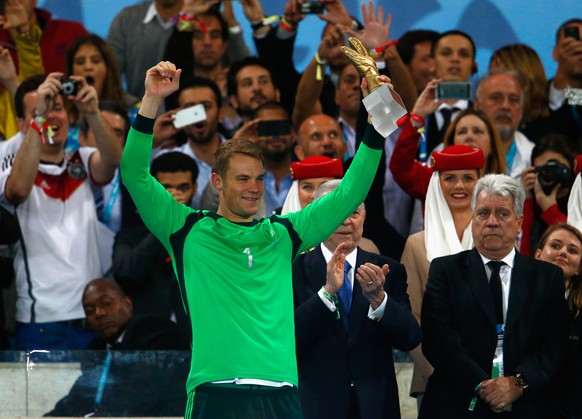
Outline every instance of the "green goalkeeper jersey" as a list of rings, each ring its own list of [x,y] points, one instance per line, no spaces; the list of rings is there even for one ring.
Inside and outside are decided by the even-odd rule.
[[[365,199],[378,165],[384,140],[372,127],[368,127],[362,144],[338,188],[300,211],[282,216],[275,215],[248,223],[234,223],[213,212],[195,210],[179,203],[148,173],[153,135],[153,120],[138,115],[128,137],[121,164],[122,177],[146,225],[169,252],[180,288],[185,310],[189,316],[192,329],[192,360],[187,386],[188,393],[201,384],[215,381],[250,378],[298,384],[295,350],[292,281],[292,262],[297,255],[325,240]]]

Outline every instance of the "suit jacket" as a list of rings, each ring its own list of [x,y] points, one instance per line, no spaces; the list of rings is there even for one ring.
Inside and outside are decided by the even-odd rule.
[[[482,400],[477,401],[474,413],[468,410],[476,386],[483,380],[490,378],[497,338],[492,299],[484,265],[476,248],[453,255],[434,259],[430,266],[428,283],[422,306],[423,353],[435,369],[428,382],[420,413],[419,418],[459,417],[498,418]],[[546,393],[548,383],[557,374],[565,354],[566,330],[568,322],[568,312],[564,297],[563,272],[558,266],[527,258],[516,252],[512,273],[504,339],[504,365],[506,377],[521,372],[530,387],[524,395],[515,401],[511,414],[504,413],[505,417],[520,418],[548,418],[542,408],[542,401]]]
[[[378,323],[368,318],[369,303],[364,297],[359,283],[354,279],[353,297],[349,318],[349,332],[345,329],[341,320],[336,320],[336,313],[329,310],[317,294],[326,280],[326,263],[319,245],[314,251],[299,256],[293,266],[293,279],[298,367],[299,373],[299,389],[305,418],[347,418],[352,383],[362,418],[400,418],[400,413],[397,387],[392,356],[392,348],[408,351],[419,344],[421,337],[420,329],[411,312],[406,289],[406,272],[403,266],[394,260],[358,249],[356,266],[369,262],[381,266],[387,263],[390,267],[384,287],[388,297],[384,315]]]

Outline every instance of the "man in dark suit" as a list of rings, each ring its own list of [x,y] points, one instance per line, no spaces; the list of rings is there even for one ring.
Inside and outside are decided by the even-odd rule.
[[[305,418],[400,418],[400,413],[397,387],[392,356],[392,348],[408,351],[419,343],[421,338],[420,329],[411,312],[406,287],[406,273],[402,264],[383,256],[369,253],[357,248],[362,236],[365,211],[363,203],[326,241],[312,251],[298,257],[293,266],[293,281],[295,305],[295,316],[300,397]],[[316,199],[335,188],[340,181],[332,180],[322,185],[316,195]]]
[[[472,230],[475,249],[432,260],[427,287],[422,306],[423,353],[435,369],[428,382],[419,418],[493,418],[502,413],[501,417],[524,418],[547,418],[542,405],[544,392],[548,384],[558,371],[566,340],[567,309],[565,303],[562,271],[554,265],[526,258],[515,250],[515,242],[521,228],[524,193],[519,182],[504,175],[488,175],[479,180],[474,189],[472,203]]]
[[[180,416],[185,407],[185,385],[190,363],[189,336],[181,333],[178,325],[165,318],[152,316],[134,317],[132,302],[115,282],[105,279],[97,279],[88,283],[83,294],[83,306],[88,324],[100,336],[90,344],[90,349],[107,349],[107,351],[88,351],[82,354],[81,363],[82,374],[77,380],[68,394],[57,403],[54,409],[44,416]]]

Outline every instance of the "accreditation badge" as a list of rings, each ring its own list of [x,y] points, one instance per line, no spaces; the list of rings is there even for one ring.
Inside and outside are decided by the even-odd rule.
[[[497,324],[497,341],[494,358],[493,358],[491,378],[495,378],[504,376],[503,348],[504,332],[505,324]]]

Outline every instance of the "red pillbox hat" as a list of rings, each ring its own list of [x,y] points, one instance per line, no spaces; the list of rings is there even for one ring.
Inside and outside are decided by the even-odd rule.
[[[334,159],[324,156],[310,156],[299,162],[293,162],[291,165],[291,173],[294,180],[326,177],[343,178],[343,165],[341,160],[336,158]]]

